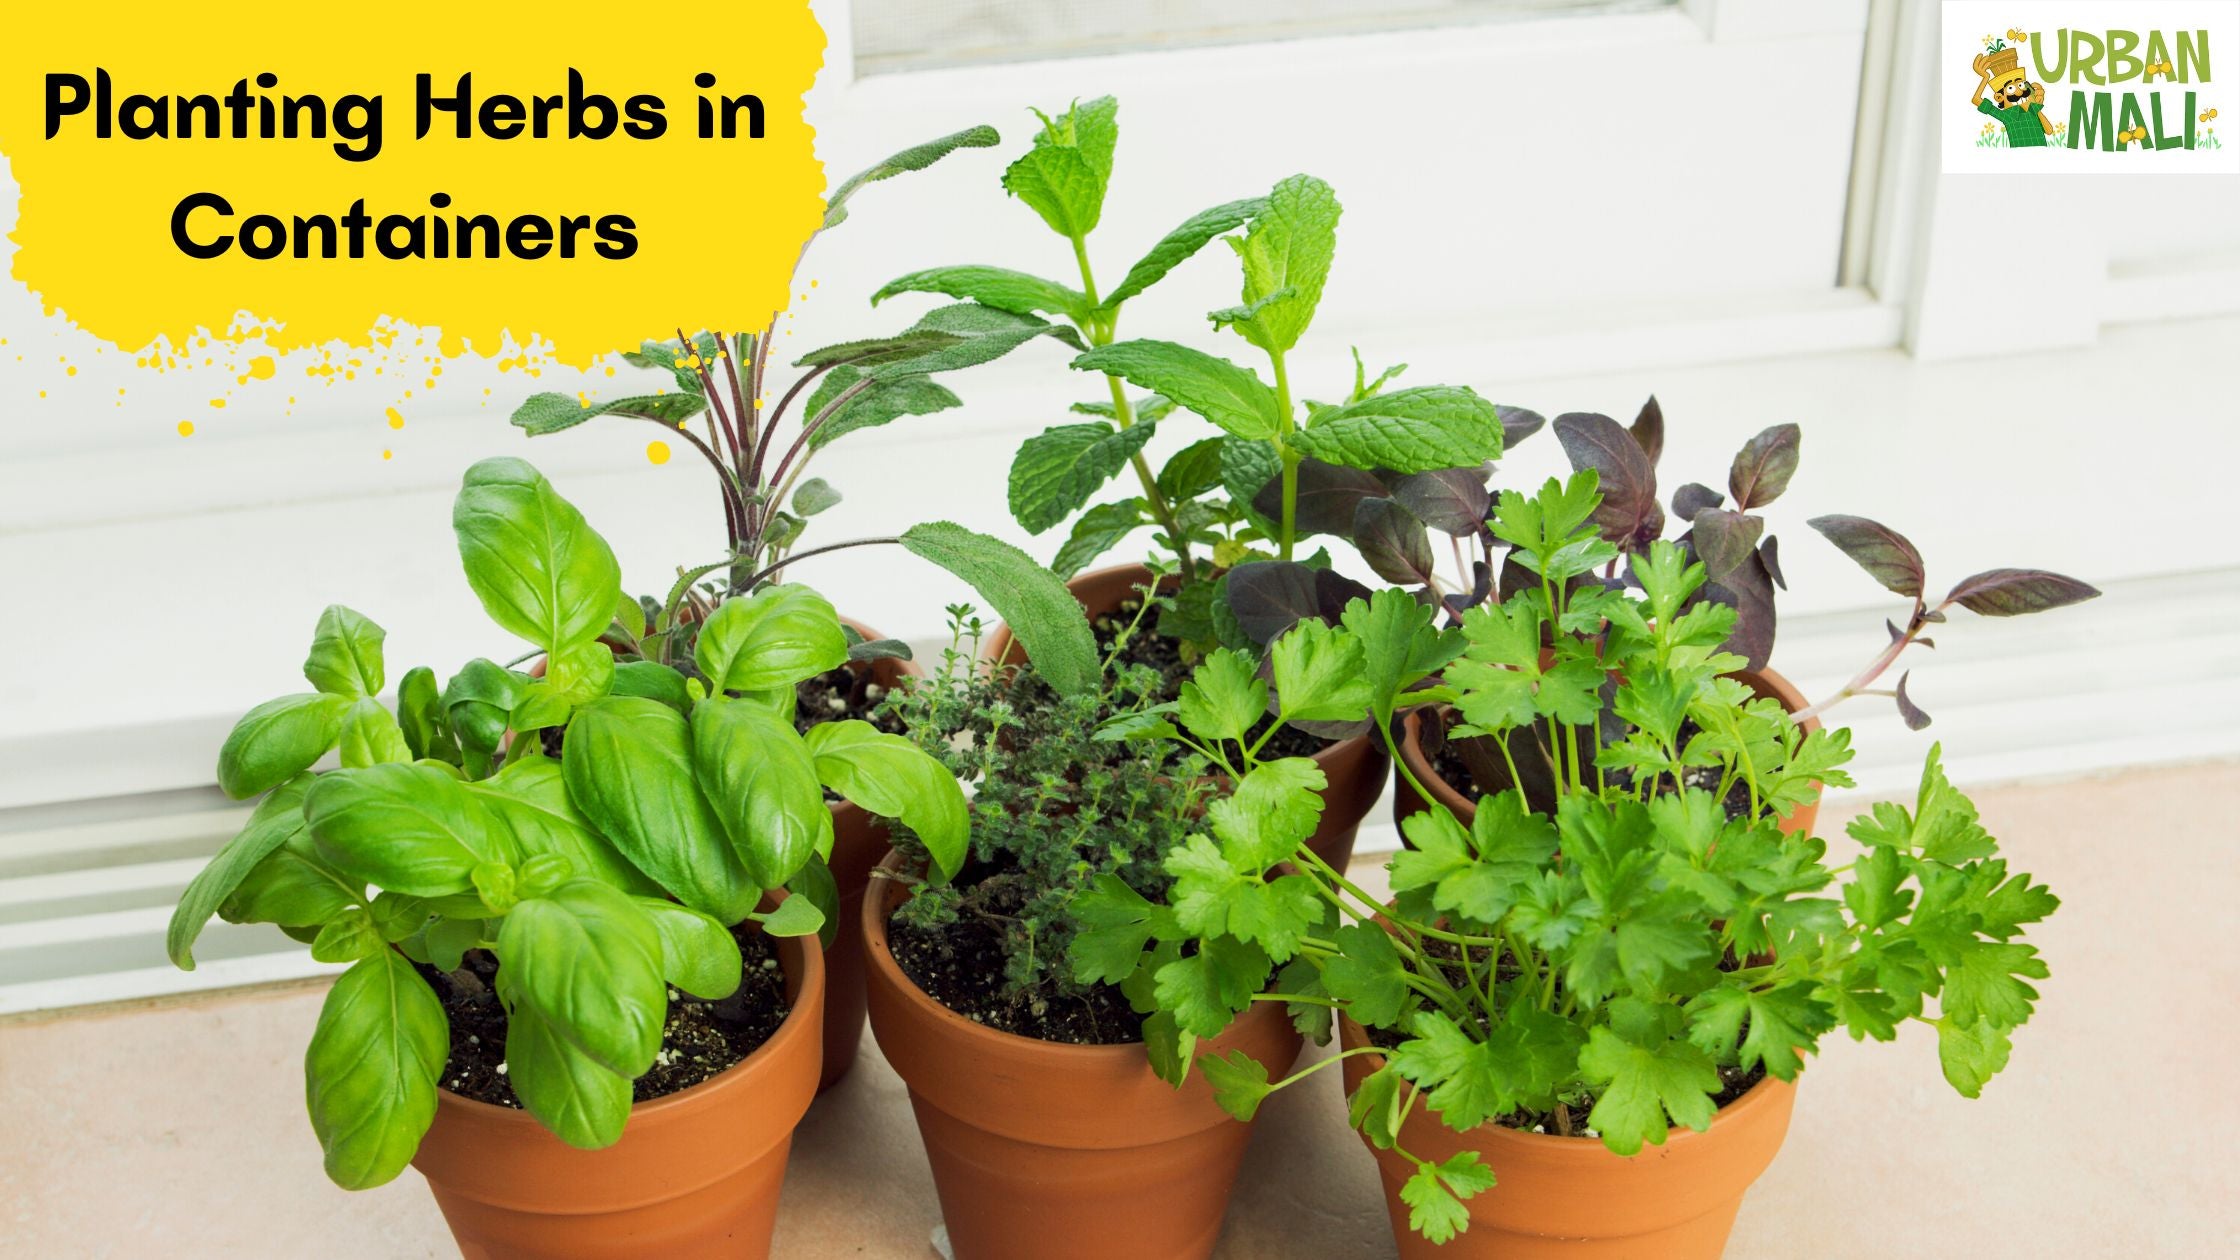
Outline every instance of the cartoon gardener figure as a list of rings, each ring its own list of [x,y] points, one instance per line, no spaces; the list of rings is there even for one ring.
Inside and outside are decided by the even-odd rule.
[[[1972,64],[1980,79],[1972,100],[1978,110],[1997,121],[2003,128],[2009,148],[2046,147],[2048,143],[2043,117],[2044,85],[2029,82],[2019,66],[2019,49],[1997,40],[1995,50],[1975,56]]]

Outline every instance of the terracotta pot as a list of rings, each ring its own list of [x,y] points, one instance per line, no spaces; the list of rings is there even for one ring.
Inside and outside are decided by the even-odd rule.
[[[523,1111],[477,1102],[441,1089],[435,1118],[413,1161],[428,1181],[466,1260],[619,1260],[646,1256],[752,1258],[767,1257],[792,1134],[816,1092],[826,982],[821,952],[813,936],[776,942],[792,1010],[772,1038],[737,1065],[704,1084],[633,1107],[622,1137],[613,1147],[587,1152],[562,1143]]]
[[[1191,1260],[1212,1254],[1251,1128],[1221,1112],[1202,1073],[1194,1070],[1180,1091],[1154,1076],[1140,1044],[1079,1047],[994,1031],[945,1007],[918,989],[899,969],[889,947],[886,918],[908,893],[898,882],[867,899],[864,912],[870,1021],[881,1050],[908,1087],[956,1260],[1144,1260]],[[1260,1003],[1199,1052],[1246,1051],[1279,1078],[1296,1058],[1301,1042],[1280,1003]]]
[[[1597,1139],[1543,1135],[1488,1124],[1463,1133],[1447,1128],[1426,1105],[1413,1109],[1401,1126],[1400,1145],[1419,1158],[1442,1161],[1461,1151],[1475,1151],[1491,1166],[1498,1183],[1467,1201],[1470,1229],[1445,1245],[1432,1245],[1408,1227],[1409,1210],[1398,1195],[1415,1164],[1392,1152],[1370,1148],[1378,1164],[1400,1260],[1714,1260],[1721,1255],[1745,1193],[1776,1155],[1788,1129],[1795,1087],[1769,1077],[1719,1112],[1703,1134],[1676,1127],[1662,1146],[1648,1146],[1632,1158],[1614,1154]],[[1380,1054],[1348,1058],[1341,1067],[1349,1093],[1385,1062]],[[1348,1050],[1368,1044],[1360,1025],[1341,1018],[1341,1040]]]
[[[890,848],[885,822],[850,801],[829,801],[834,827],[834,845],[829,865],[837,885],[840,903],[836,938],[825,954],[827,978],[823,1034],[824,1062],[818,1092],[829,1090],[848,1074],[854,1064],[865,1026],[864,961],[861,905],[871,872]],[[888,658],[865,663],[877,685],[891,689],[906,679],[923,677],[923,670],[914,662]],[[864,624],[843,617],[843,621],[868,641],[884,637]]]
[[[1426,716],[1420,709],[1406,712],[1398,741],[1402,763],[1465,825],[1475,817],[1475,804],[1438,775],[1423,747],[1422,734]],[[1732,675],[1751,687],[1759,696],[1775,698],[1792,714],[1808,706],[1804,697],[1786,678],[1770,669],[1760,672],[1745,671]],[[1426,808],[1423,800],[1396,768],[1393,816],[1396,824]],[[1817,818],[1818,797],[1778,821],[1779,830],[1787,834],[1810,834]],[[1807,732],[1821,728],[1816,716],[1798,724]]]
[[[1324,773],[1328,785],[1321,794],[1324,804],[1317,829],[1307,842],[1310,849],[1341,872],[1350,861],[1360,823],[1382,795],[1390,760],[1380,742],[1365,734],[1327,746],[1312,758]],[[1128,564],[1090,571],[1072,578],[1066,585],[1092,617],[1112,613],[1150,581],[1150,571],[1142,564]],[[1003,664],[1024,664],[1027,657],[1006,626],[998,625],[982,645],[981,658]]]

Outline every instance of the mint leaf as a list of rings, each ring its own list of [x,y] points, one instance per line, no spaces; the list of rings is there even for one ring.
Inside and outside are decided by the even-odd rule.
[[[1593,1027],[1578,1063],[1585,1079],[1595,1090],[1597,1100],[1587,1122],[1599,1131],[1606,1146],[1618,1155],[1636,1155],[1644,1144],[1661,1145],[1669,1134],[1666,1118],[1699,1132],[1707,1130],[1717,1112],[1712,1098],[1723,1086],[1710,1058],[1699,1048],[1683,1040],[1670,1040],[1651,1050],[1626,1041],[1606,1026]]]
[[[1198,213],[1169,233],[1132,267],[1120,283],[1103,300],[1100,310],[1110,312],[1149,287],[1211,240],[1245,223],[1266,206],[1267,198],[1255,197],[1226,203]]]
[[[1329,184],[1308,175],[1295,175],[1277,183],[1242,238],[1229,238],[1244,270],[1243,305],[1252,314],[1234,323],[1237,331],[1261,349],[1280,354],[1292,349],[1313,319],[1336,249],[1335,231],[1342,210]]]
[[[1124,540],[1129,534],[1148,522],[1145,501],[1139,497],[1094,506],[1077,518],[1073,529],[1051,562],[1050,569],[1062,580],[1069,579]]]
[[[1117,139],[1117,102],[1109,96],[1078,104],[1055,118],[1044,116],[1044,128],[1035,136],[1032,149],[1006,169],[1002,186],[1034,209],[1053,231],[1078,240],[1098,226]]]
[[[1084,321],[1090,309],[1085,295],[1069,286],[1010,269],[980,265],[954,265],[913,272],[889,282],[871,296],[873,307],[888,297],[905,292],[937,293],[974,301],[1001,310],[1022,314],[1039,312]]]
[[[1330,463],[1361,469],[1384,469],[1407,474],[1474,465],[1500,456],[1503,432],[1494,405],[1466,387],[1422,386],[1381,393],[1319,414],[1308,427],[1294,436],[1293,443],[1307,454]]]
[[[1023,442],[1010,469],[1008,502],[1012,516],[1030,533],[1042,533],[1076,511],[1108,480],[1126,466],[1130,456],[1141,450],[1156,430],[1149,424],[1122,430],[1100,423],[1054,426]]]
[[[1221,358],[1171,342],[1141,338],[1094,348],[1072,360],[1073,368],[1115,375],[1138,387],[1154,391],[1206,419],[1234,436],[1263,442],[1276,436],[1281,419],[1276,394],[1253,372]]]

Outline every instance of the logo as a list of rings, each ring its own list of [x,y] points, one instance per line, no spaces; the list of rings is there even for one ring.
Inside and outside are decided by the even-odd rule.
[[[2240,145],[2219,134],[2218,121],[2240,97],[2240,0],[2039,0],[1951,0],[1944,6],[1939,85],[1943,88],[1943,169],[1949,173],[2113,174],[2240,174]]]

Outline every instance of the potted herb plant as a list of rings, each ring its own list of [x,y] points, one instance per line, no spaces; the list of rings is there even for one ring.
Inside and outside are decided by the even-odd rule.
[[[307,1108],[331,1178],[346,1189],[381,1185],[415,1162],[468,1253],[611,1257],[727,1246],[733,1254],[765,1254],[791,1134],[818,1082],[824,975],[816,934],[832,901],[820,861],[833,843],[825,787],[881,814],[910,818],[936,879],[961,859],[966,810],[955,780],[913,744],[856,720],[825,723],[803,736],[788,719],[797,683],[845,661],[848,645],[831,606],[804,586],[769,587],[716,609],[694,639],[694,678],[656,659],[620,659],[605,643],[638,618],[609,545],[530,465],[493,458],[468,469],[452,517],[467,580],[496,624],[544,654],[540,678],[474,660],[441,689],[424,666],[404,674],[388,706],[382,628],[345,607],[323,614],[304,671],[314,690],[258,705],[232,730],[219,756],[218,782],[235,799],[261,798],[250,822],[187,887],[170,924],[168,951],[183,968],[207,919],[278,924],[324,961],[350,964],[327,995],[305,1059]]]
[[[1430,607],[1395,588],[1349,604],[1336,628],[1308,621],[1276,643],[1278,706],[1367,705],[1387,737],[1402,705],[1452,703],[1471,734],[1511,749],[1508,734],[1527,727],[1550,753],[1545,804],[1522,774],[1464,818],[1418,783],[1428,806],[1403,822],[1412,846],[1390,862],[1391,900],[1373,895],[1298,844],[1312,799],[1306,762],[1261,759],[1239,734],[1264,700],[1247,662],[1220,653],[1205,661],[1167,729],[1128,728],[1232,763],[1251,808],[1220,813],[1167,864],[1174,881],[1163,899],[1140,899],[1106,880],[1075,911],[1093,925],[1075,953],[1110,960],[1190,1032],[1218,1026],[1252,1003],[1288,1003],[1303,1027],[1325,1036],[1335,1015],[1343,1050],[1288,1078],[1231,1054],[1197,1058],[1225,1107],[1249,1117],[1270,1092],[1337,1063],[1347,1080],[1351,1120],[1378,1158],[1402,1255],[1716,1257],[1745,1191],[1781,1145],[1804,1058],[1829,1031],[1888,1041],[1909,1021],[1935,1027],[1945,1077],[1970,1098],[2004,1065],[2047,967],[2021,936],[2059,902],[2008,864],[1931,752],[1913,808],[1881,803],[1850,826],[1861,856],[1833,864],[1822,841],[1779,825],[1826,784],[1844,785],[1849,732],[1814,729],[1734,676],[1747,662],[1727,648],[1742,619],[1734,604],[1703,597],[1711,567],[1674,541],[1653,540],[1626,555],[1602,533],[1607,504],[1591,467],[1532,495],[1501,494],[1492,529],[1530,581],[1444,630]],[[1968,580],[1954,595],[2011,612],[2056,606],[2094,593],[2071,579],[2012,570]],[[1823,525],[1896,587],[1919,589],[1918,555],[1890,539]],[[1629,583],[1576,582],[1618,560]]]
[[[1265,195],[1223,203],[1192,216],[1151,247],[1114,286],[1101,289],[1089,255],[1115,162],[1118,105],[1108,96],[1046,116],[1028,151],[1007,167],[1002,184],[1069,245],[1079,285],[986,265],[945,266],[905,275],[882,288],[874,302],[905,292],[938,293],[1066,322],[1088,346],[1072,367],[1102,376],[1103,397],[1073,405],[1081,420],[1048,429],[1022,444],[1009,475],[1009,509],[1030,534],[1074,522],[1053,563],[1091,613],[1107,651],[1138,599],[1156,602],[1160,614],[1129,651],[1167,676],[1166,697],[1172,699],[1191,663],[1213,647],[1261,648],[1290,622],[1273,625],[1231,581],[1230,570],[1258,558],[1292,560],[1315,512],[1299,472],[1306,461],[1400,476],[1494,459],[1502,450],[1503,427],[1495,407],[1464,387],[1384,388],[1398,369],[1370,381],[1358,369],[1350,393],[1332,405],[1295,397],[1287,360],[1312,322],[1335,254],[1340,205],[1328,184],[1305,174],[1283,180]],[[1267,359],[1269,376],[1173,340],[1118,338],[1125,305],[1218,237],[1229,243],[1242,268],[1241,304],[1210,314],[1214,327],[1237,333]],[[1356,713],[1321,724],[1282,728],[1276,747],[1318,760],[1329,783],[1318,848],[1342,865],[1361,819],[1381,794],[1385,755]],[[1139,564],[1082,573],[1083,569],[1146,525],[1155,528],[1164,577]],[[1158,429],[1177,422],[1179,412],[1194,414],[1217,431],[1179,450],[1154,473],[1144,450]],[[999,631],[986,644],[996,659],[1017,663],[1009,638]],[[1115,477],[1131,483],[1119,498],[1091,504]]]
[[[696,629],[721,604],[783,580],[790,562],[851,546],[896,542],[976,583],[991,606],[1008,610],[1058,585],[1013,548],[940,522],[920,527],[895,538],[854,539],[801,549],[810,521],[842,501],[839,491],[807,470],[828,445],[853,432],[959,407],[962,400],[935,377],[986,362],[1044,336],[1082,348],[1072,328],[999,306],[965,302],[935,310],[895,336],[822,347],[799,356],[789,383],[771,362],[785,312],[778,311],[760,334],[682,333],[673,341],[650,341],[624,358],[665,382],[651,391],[602,401],[554,392],[536,394],[517,407],[511,421],[532,437],[561,432],[596,418],[650,422],[673,432],[709,464],[720,496],[725,532],[722,556],[684,569],[667,603],[646,600],[651,627],[641,623],[616,646],[692,674]],[[835,839],[830,864],[840,906],[827,928],[824,1089],[836,1084],[852,1066],[864,1025],[862,950],[856,914],[872,869],[888,845],[876,816],[836,793],[830,797]],[[851,619],[842,619],[850,641],[847,661],[798,682],[794,721],[803,733],[828,720],[871,720],[880,698],[917,674],[906,645]],[[911,147],[842,182],[829,197],[820,233],[847,220],[852,195],[868,184],[927,167],[957,150],[998,144],[996,130],[982,125]],[[817,237],[812,237],[796,261],[795,275]]]
[[[1053,699],[1025,667],[986,672],[975,658],[980,625],[954,608],[958,637],[937,677],[897,698],[912,736],[973,788],[971,846],[960,873],[943,881],[938,856],[907,820],[893,828],[896,847],[863,907],[871,1026],[883,1053],[908,1086],[956,1260],[1026,1260],[1059,1252],[1082,1260],[1207,1257],[1214,1246],[1250,1129],[1223,1111],[1203,1078],[1176,1090],[1187,1046],[1148,989],[1106,982],[1107,964],[1078,947],[1091,925],[1076,895],[1104,880],[1156,897],[1170,881],[1165,869],[1202,810],[1224,808],[1212,779],[1171,745],[1099,739],[1097,720],[1115,709],[1137,711],[1163,682],[1158,670],[1107,657],[1102,687]],[[1280,1073],[1295,1059],[1300,1039],[1279,1008],[1265,1006],[1205,1032],[1207,1044]]]

